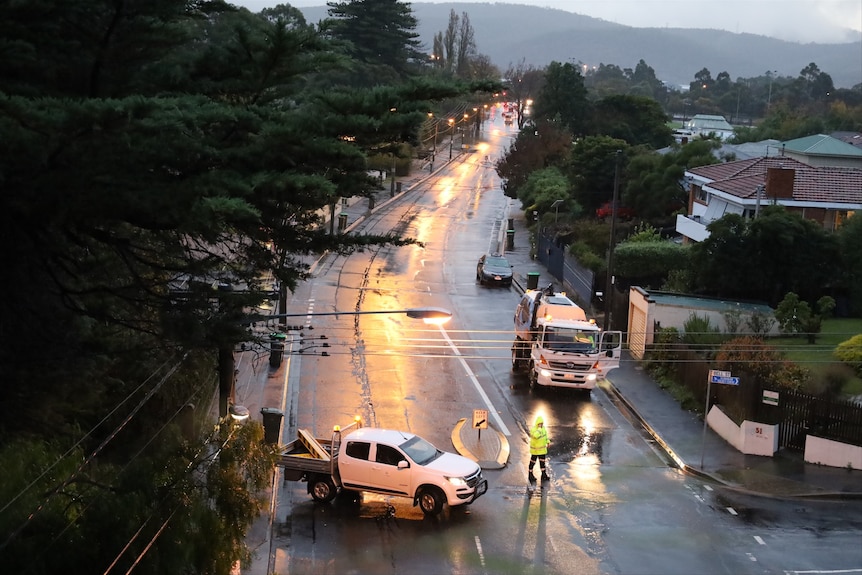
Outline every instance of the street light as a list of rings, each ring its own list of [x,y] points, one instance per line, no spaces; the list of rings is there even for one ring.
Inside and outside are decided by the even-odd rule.
[[[452,159],[453,148],[454,132],[454,126],[455,120],[451,118],[448,121],[450,128],[450,138],[449,155],[449,159]]]
[[[244,406],[236,404],[231,404],[229,408],[229,414],[232,421],[237,422],[241,422],[246,420],[249,418],[250,414],[249,410]]]
[[[558,207],[566,201],[563,199],[557,199],[559,200],[555,200],[552,204],[551,207],[555,209],[555,225],[557,224],[558,212]]]

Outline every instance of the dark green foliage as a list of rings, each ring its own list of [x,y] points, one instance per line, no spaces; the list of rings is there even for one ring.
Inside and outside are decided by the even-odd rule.
[[[625,141],[605,136],[588,136],[575,141],[570,150],[569,159],[564,168],[573,186],[574,198],[583,206],[587,213],[594,214],[596,208],[613,198],[616,163],[620,161],[620,172],[624,175],[626,168],[628,146]],[[620,182],[621,188],[626,183]]]
[[[635,282],[642,280],[652,280],[657,288],[672,270],[688,269],[689,248],[669,241],[638,242],[624,241],[616,246],[614,254],[614,274],[628,281]]]
[[[593,133],[626,141],[630,146],[646,145],[651,149],[666,147],[673,142],[672,132],[667,125],[667,116],[657,101],[651,97],[626,95],[607,96],[595,104],[591,121]]]
[[[842,265],[838,266],[839,270],[839,280],[849,295],[851,310],[856,314],[862,313],[862,249],[858,249],[862,242],[862,218],[858,213],[844,221],[836,234],[840,247]]]
[[[419,34],[415,31],[417,22],[408,3],[397,0],[353,0],[346,2],[327,2],[330,18],[323,23],[324,30],[332,37],[346,43],[348,55],[365,65],[362,74],[368,74],[369,85],[380,83],[389,83],[405,78],[423,64],[426,57],[420,49]]]
[[[534,103],[533,118],[537,121],[551,121],[559,124],[561,128],[577,136],[587,133],[590,114],[590,105],[587,99],[587,92],[579,67],[569,62],[562,64],[558,62],[552,62],[545,68],[545,81]]]
[[[329,235],[317,213],[346,196],[367,194],[376,183],[366,175],[368,154],[397,152],[413,143],[434,99],[462,94],[471,87],[417,81],[352,91],[333,88],[332,67],[351,63],[287,5],[255,15],[220,2],[179,3],[166,0],[119,2],[0,2],[0,178],[4,190],[0,200],[0,260],[7,275],[0,288],[2,326],[0,416],[0,467],[4,468],[3,501],[17,500],[0,518],[0,554],[9,573],[100,573],[131,542],[117,569],[125,572],[136,555],[145,555],[136,573],[227,573],[234,561],[245,556],[242,539],[262,505],[254,496],[271,476],[275,449],[261,443],[261,429],[253,424],[209,438],[193,429],[211,430],[217,351],[248,340],[246,309],[270,299],[272,287],[259,279],[271,273],[285,293],[308,274],[303,256],[325,250],[347,252],[369,245],[406,245],[413,240],[394,236]]]
[[[496,165],[497,174],[505,181],[505,193],[508,197],[517,198],[521,187],[524,186],[532,172],[553,165],[561,165],[569,154],[571,149],[571,134],[553,122],[540,121],[535,126],[526,128],[519,133],[504,157]]]
[[[752,336],[761,338],[766,336],[772,329],[776,321],[774,317],[755,311],[746,319],[745,324],[748,330]]]
[[[683,176],[686,169],[718,162],[711,152],[721,144],[713,140],[696,140],[665,154],[657,154],[651,150],[646,150],[632,154],[626,165],[621,192],[622,204],[633,209],[639,218],[650,219],[660,218],[685,207],[687,200],[687,193],[682,184]]]
[[[689,346],[689,348],[702,354],[708,357],[712,357],[721,343],[725,339],[717,326],[713,325],[709,316],[702,316],[692,312],[689,317],[684,323],[683,342]]]
[[[738,297],[766,301],[774,305],[789,291],[797,292],[803,300],[820,296],[823,286],[833,283],[836,273],[834,262],[839,261],[841,257],[836,238],[815,222],[804,218],[800,214],[788,211],[779,206],[766,206],[756,220],[747,220],[738,215],[730,214],[709,224],[710,236],[692,248],[693,265],[698,271],[699,288],[705,293],[727,297]]]

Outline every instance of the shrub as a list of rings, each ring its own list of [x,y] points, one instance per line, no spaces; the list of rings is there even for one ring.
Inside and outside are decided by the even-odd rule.
[[[783,389],[796,390],[807,386],[810,376],[808,370],[785,359],[784,355],[772,346],[766,343],[761,339],[750,336],[745,336],[731,339],[721,346],[716,356],[716,362],[720,369],[730,371],[735,374],[745,374],[753,377],[763,385],[775,389]]]
[[[819,378],[810,380],[804,391],[811,394],[829,398],[835,398],[840,397],[845,386],[853,377],[853,371],[849,366],[841,364],[833,364],[824,369],[821,373]]]
[[[862,334],[858,334],[845,341],[838,344],[833,354],[838,360],[846,364],[856,371],[858,374],[862,375]]]
[[[718,327],[711,324],[711,320],[709,316],[700,316],[696,313],[692,312],[687,320],[684,324],[684,330],[683,341],[692,347],[692,349],[711,356],[720,344],[723,338]]]
[[[776,319],[758,311],[751,314],[746,320],[745,323],[751,333],[755,337],[760,338],[764,337],[771,331]]]

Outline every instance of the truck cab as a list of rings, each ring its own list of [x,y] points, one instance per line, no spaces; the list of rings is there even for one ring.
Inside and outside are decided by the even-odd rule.
[[[618,331],[603,332],[592,319],[588,319],[584,310],[562,292],[555,292],[549,287],[542,290],[527,290],[516,308],[514,320],[516,337],[512,349],[512,366],[515,371],[528,367],[530,386],[566,387],[590,390],[603,379],[608,371],[618,367],[622,348],[622,333]]]

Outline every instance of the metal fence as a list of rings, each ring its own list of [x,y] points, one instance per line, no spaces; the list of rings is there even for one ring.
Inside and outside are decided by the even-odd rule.
[[[849,400],[813,395],[799,391],[777,390],[778,400],[774,405],[774,390],[764,388],[754,377],[743,373],[739,374],[740,384],[735,386],[723,385],[707,385],[708,372],[715,366],[691,350],[680,348],[673,351],[673,355],[669,358],[676,366],[677,378],[689,391],[698,410],[704,407],[706,390],[710,390],[710,405],[721,404],[727,414],[738,423],[747,420],[779,426],[779,447],[803,451],[807,434],[853,445],[862,446],[862,406]]]

